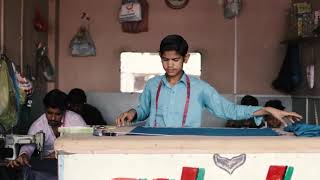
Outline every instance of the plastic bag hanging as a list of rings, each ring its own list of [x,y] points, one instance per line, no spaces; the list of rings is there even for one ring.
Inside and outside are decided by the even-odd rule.
[[[78,31],[74,36],[70,42],[70,46],[69,46],[71,53],[71,55],[75,57],[79,57],[96,56],[96,48],[94,43],[89,32],[89,24],[90,18],[86,16],[88,15],[85,13],[83,13],[81,17],[82,21],[84,21],[80,27],[79,27]]]

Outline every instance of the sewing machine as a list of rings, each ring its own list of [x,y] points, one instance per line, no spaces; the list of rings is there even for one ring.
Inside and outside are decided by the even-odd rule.
[[[36,148],[40,153],[40,158],[42,158],[42,154],[44,143],[45,134],[41,131],[42,132],[39,132],[34,135],[18,135],[14,134],[0,135],[0,153],[1,151],[3,155],[6,160],[14,160],[17,158],[19,151],[20,144],[21,145],[29,144],[33,144],[37,147]],[[1,145],[1,143],[3,144],[5,145]]]

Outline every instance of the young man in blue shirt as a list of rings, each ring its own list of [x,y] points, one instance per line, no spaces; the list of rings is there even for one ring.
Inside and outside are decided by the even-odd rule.
[[[285,119],[298,120],[302,118],[298,113],[282,111],[271,107],[249,106],[237,105],[227,100],[223,97],[210,85],[204,81],[187,75],[183,70],[183,64],[188,62],[189,57],[188,50],[188,45],[184,38],[179,35],[168,35],[161,41],[159,53],[163,67],[165,71],[165,75],[155,77],[149,80],[146,84],[144,90],[139,99],[139,106],[120,114],[116,119],[117,125],[122,126],[127,122],[140,121],[147,119],[146,126],[153,127],[201,127],[202,109],[207,108],[213,114],[220,118],[237,120],[238,119],[247,119],[254,117],[256,124],[259,125],[263,119],[263,115],[272,115],[286,125]]]

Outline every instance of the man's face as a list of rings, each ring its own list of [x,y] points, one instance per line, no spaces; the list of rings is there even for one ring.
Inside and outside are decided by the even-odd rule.
[[[53,108],[49,107],[48,109],[47,107],[46,113],[46,117],[48,121],[49,125],[56,126],[60,126],[61,124],[62,119],[63,115],[63,112],[58,108]]]
[[[174,77],[180,75],[183,69],[183,63],[187,63],[189,56],[189,54],[188,54],[184,57],[178,54],[176,51],[172,50],[173,51],[166,51],[162,54],[161,59],[163,67],[169,77]]]

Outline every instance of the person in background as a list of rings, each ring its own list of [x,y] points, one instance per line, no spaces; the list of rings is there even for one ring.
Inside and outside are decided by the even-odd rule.
[[[259,128],[264,126],[264,125],[263,121],[258,127],[256,124],[253,117],[248,119],[240,120],[229,120],[227,121],[225,126],[227,127],[234,128]],[[242,105],[251,106],[259,106],[259,103],[257,98],[253,96],[249,95],[245,95],[241,100],[240,104]]]
[[[281,124],[281,123],[282,122],[277,119],[271,116],[268,116],[268,114],[265,118],[265,122],[267,123],[267,127],[274,128],[280,128]],[[272,107],[280,110],[284,110],[286,108],[281,104],[283,103],[279,100],[270,100],[265,103],[265,107]]]
[[[183,70],[183,65],[188,62],[190,55],[188,52],[188,44],[182,36],[174,34],[166,36],[161,42],[159,54],[163,68],[166,72],[165,75],[157,76],[148,80],[142,93],[139,100],[139,106],[121,113],[116,119],[117,126],[123,126],[128,122],[146,120],[146,127],[200,127],[202,118],[203,109],[206,108],[213,114],[222,119],[233,119],[233,120],[254,118],[257,125],[261,124],[264,115],[271,115],[278,119],[286,125],[284,118],[288,118],[294,121],[302,118],[298,113],[282,111],[271,107],[237,105],[227,100],[216,91],[216,89],[204,81],[186,74]]]
[[[106,125],[106,120],[105,122],[100,111],[95,107],[87,103],[87,98],[85,93],[82,89],[76,88],[74,88],[69,92],[67,100],[68,105],[68,109],[77,113],[80,114],[85,121],[87,125]]]
[[[33,135],[41,131],[45,133],[45,137],[43,151],[43,155],[45,158],[54,159],[56,156],[54,150],[54,141],[61,135],[58,131],[58,127],[84,126],[86,126],[86,124],[82,117],[76,113],[67,110],[66,100],[67,96],[65,93],[57,89],[54,89],[46,94],[43,100],[46,112],[37,119],[30,127],[28,131],[28,135]],[[12,168],[17,167],[25,167],[25,174],[28,174],[29,179],[42,180],[46,180],[57,179],[57,174],[51,174],[46,172],[36,171],[32,169],[30,161],[31,157],[35,150],[35,146],[30,144],[26,145],[23,145],[20,150],[19,155],[15,160],[9,161],[7,166]]]

